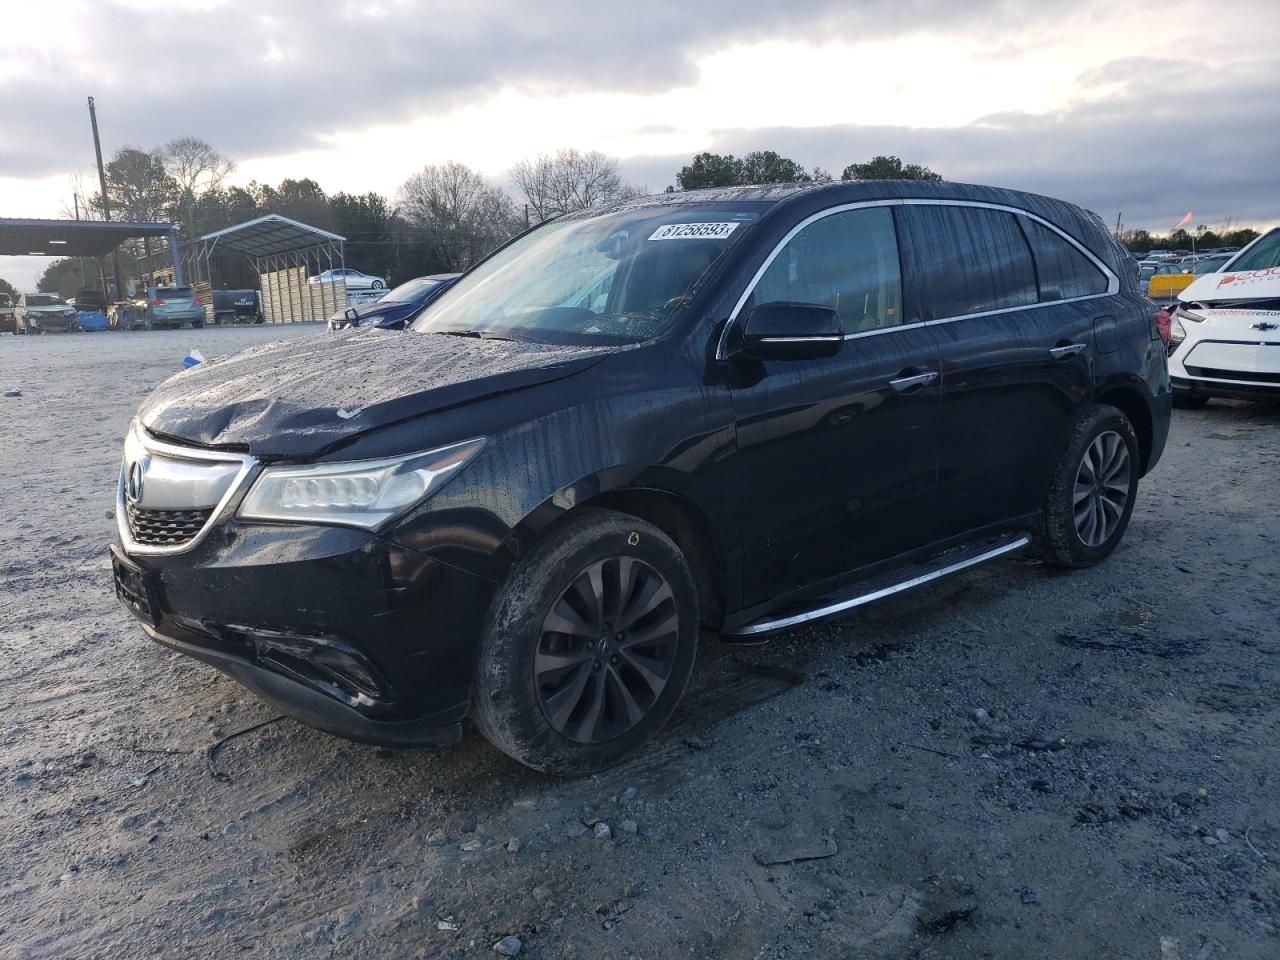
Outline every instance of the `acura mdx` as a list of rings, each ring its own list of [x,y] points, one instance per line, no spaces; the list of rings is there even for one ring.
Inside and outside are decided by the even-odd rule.
[[[164,383],[145,401],[127,434],[117,496],[116,593],[152,639],[219,668],[305,724],[360,741],[399,746],[455,741],[467,716],[495,746],[536,769],[568,774],[597,770],[632,752],[672,714],[690,677],[700,629],[752,641],[1025,549],[1057,567],[1087,567],[1106,558],[1126,531],[1140,480],[1162,455],[1172,406],[1163,329],[1125,253],[1095,216],[1065,202],[1008,190],[948,183],[887,181],[755,187],[668,194],[571,214],[528,230],[471,269],[403,333],[373,330],[273,344],[193,367]]]

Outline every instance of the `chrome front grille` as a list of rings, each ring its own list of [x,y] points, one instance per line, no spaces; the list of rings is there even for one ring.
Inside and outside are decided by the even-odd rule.
[[[156,440],[135,422],[126,436],[117,496],[117,527],[126,553],[149,554],[179,553],[195,547],[243,489],[256,465],[254,458],[245,454],[210,450]]]
[[[213,508],[186,510],[160,510],[141,508],[128,503],[127,508],[129,530],[135,543],[146,546],[181,546],[190,543],[207,524],[213,513]]]

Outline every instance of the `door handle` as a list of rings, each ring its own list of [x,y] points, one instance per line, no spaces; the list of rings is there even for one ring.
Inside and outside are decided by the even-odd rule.
[[[1081,343],[1069,343],[1049,348],[1048,353],[1055,359],[1062,360],[1078,354],[1086,350],[1088,345]]]
[[[898,393],[905,393],[933,382],[938,378],[938,373],[933,371],[898,377],[888,382]]]

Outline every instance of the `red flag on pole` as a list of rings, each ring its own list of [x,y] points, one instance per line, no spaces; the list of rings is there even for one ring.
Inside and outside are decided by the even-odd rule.
[[[1192,212],[1188,212],[1175,226],[1173,229],[1176,230],[1192,220],[1193,216]]]

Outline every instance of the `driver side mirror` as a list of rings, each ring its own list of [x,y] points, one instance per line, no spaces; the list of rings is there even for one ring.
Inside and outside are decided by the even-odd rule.
[[[743,326],[743,346],[746,353],[759,359],[796,360],[831,357],[839,353],[843,340],[843,326],[838,311],[832,308],[808,303],[775,302],[758,305],[749,312]]]

